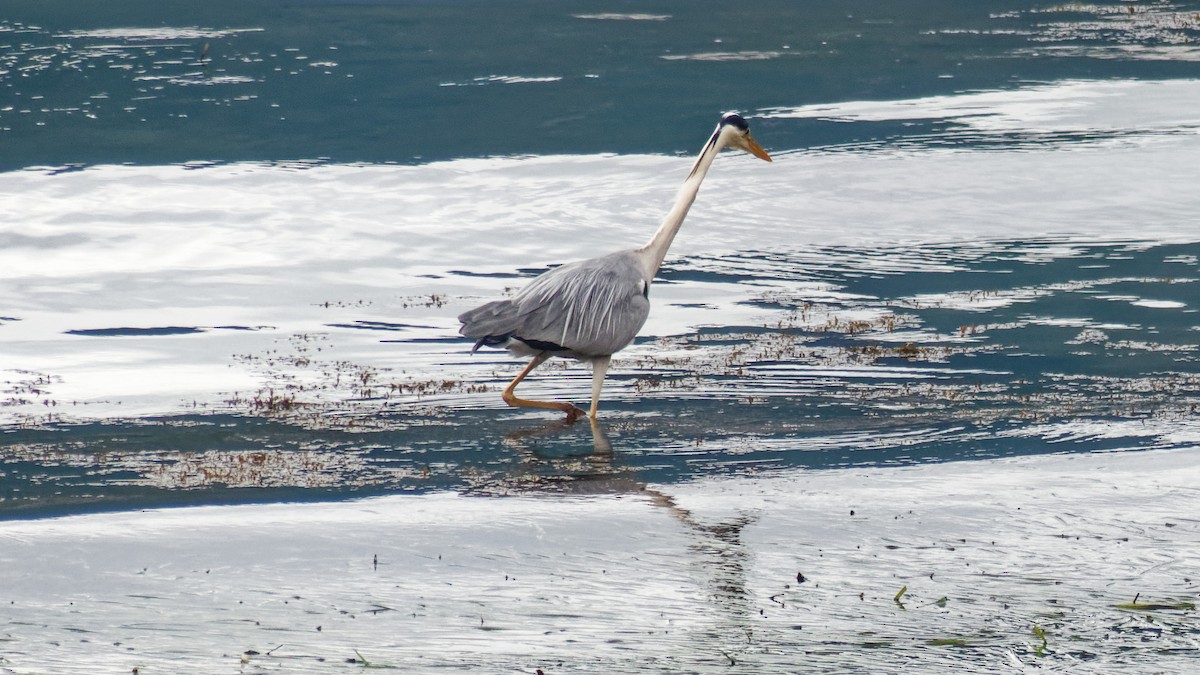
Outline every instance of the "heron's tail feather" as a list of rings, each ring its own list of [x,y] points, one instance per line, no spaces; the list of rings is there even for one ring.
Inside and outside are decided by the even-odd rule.
[[[462,324],[459,331],[463,336],[478,339],[471,351],[473,352],[482,346],[503,346],[517,329],[518,319],[518,309],[511,300],[497,300],[460,314],[458,319]]]

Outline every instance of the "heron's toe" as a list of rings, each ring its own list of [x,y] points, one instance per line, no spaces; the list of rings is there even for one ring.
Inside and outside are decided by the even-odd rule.
[[[573,424],[583,417],[587,414],[584,410],[572,404],[566,403],[568,404],[564,404],[564,411],[566,414],[566,424]]]

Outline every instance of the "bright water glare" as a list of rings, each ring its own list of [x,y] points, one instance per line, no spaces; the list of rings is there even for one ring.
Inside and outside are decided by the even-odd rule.
[[[0,12],[0,560],[4,560],[0,670],[90,672],[99,658],[116,670],[171,673],[179,657],[194,671],[458,667],[507,672],[688,672],[933,669],[969,662],[975,670],[1186,670],[1200,654],[1195,618],[1200,532],[1194,505],[1200,462],[1200,197],[1200,3],[1081,4],[840,2],[754,3],[122,2],[112,6],[17,0]],[[513,291],[553,265],[645,243],[723,110],[740,110],[774,163],[730,151],[717,160],[650,293],[652,314],[636,343],[615,356],[596,428],[505,406],[499,394],[523,364],[458,337],[458,313]],[[588,402],[591,374],[580,364],[551,362],[521,385],[527,397]]]

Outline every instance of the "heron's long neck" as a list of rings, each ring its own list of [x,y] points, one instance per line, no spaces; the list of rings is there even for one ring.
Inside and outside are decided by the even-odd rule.
[[[649,242],[639,250],[644,263],[647,281],[653,279],[697,195],[703,179],[722,146],[719,141],[720,129],[718,129],[696,160],[691,172],[680,188],[674,204]]]

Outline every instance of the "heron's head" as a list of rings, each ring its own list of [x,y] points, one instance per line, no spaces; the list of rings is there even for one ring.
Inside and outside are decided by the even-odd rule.
[[[740,149],[768,162],[772,161],[770,156],[751,136],[748,123],[738,114],[731,112],[724,115],[715,135],[718,138],[724,141],[723,146]]]

